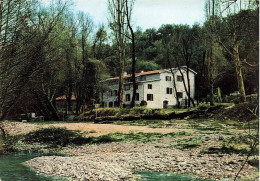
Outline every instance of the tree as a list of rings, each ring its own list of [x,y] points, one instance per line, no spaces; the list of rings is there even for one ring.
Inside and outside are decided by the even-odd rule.
[[[126,17],[127,21],[127,25],[130,30],[131,36],[130,38],[132,43],[131,49],[132,53],[131,52],[132,62],[132,74],[133,90],[133,94],[131,103],[131,107],[134,107],[135,105],[136,90],[137,88],[135,76],[136,70],[136,61],[135,44],[135,36],[132,25],[131,24],[131,13],[133,8],[134,2],[134,0],[131,0],[129,4],[129,1],[127,0],[125,0]]]
[[[126,13],[125,4],[125,0],[108,0],[108,7],[110,14],[110,27],[113,31],[117,47],[117,52],[120,63],[120,71],[119,92],[118,100],[119,102],[119,107],[122,108],[123,106],[123,94],[124,74],[124,66],[125,52],[126,44],[125,46],[126,40],[127,28],[126,23],[126,19],[125,15]]]
[[[158,32],[160,33],[162,41],[163,47],[162,51],[165,50],[164,52],[166,61],[167,62],[172,74],[173,78],[174,96],[176,99],[178,109],[180,107],[180,103],[179,98],[177,92],[178,92],[176,84],[175,76],[172,65],[170,55],[172,43],[171,40],[173,36],[174,32],[174,28],[173,26],[168,24],[169,25],[163,25],[159,28]]]
[[[84,12],[79,12],[78,16],[79,26],[79,31],[80,41],[79,39],[80,44],[79,48],[80,48],[81,57],[75,61],[79,61],[75,65],[77,76],[76,81],[74,84],[74,90],[76,97],[76,114],[78,114],[82,105],[88,104],[91,105],[92,103],[90,102],[92,94],[87,94],[89,93],[92,86],[91,87],[91,82],[95,81],[94,80],[90,80],[89,77],[91,73],[90,69],[91,63],[89,62],[89,58],[90,54],[88,50],[88,45],[87,43],[89,36],[93,29],[93,23],[89,16],[88,15],[83,13]]]
[[[106,48],[105,41],[106,43],[107,37],[107,32],[105,31],[105,27],[106,26],[102,25],[98,28],[98,31],[97,31],[94,39],[92,48],[93,56],[94,59],[103,60],[106,58],[107,58],[107,52],[105,52]]]
[[[0,72],[1,85],[0,94],[0,106],[1,120],[10,115],[10,112],[14,113],[20,109],[24,109],[30,105],[33,105],[32,101],[28,99],[24,96],[29,96],[39,104],[34,108],[49,119],[57,119],[56,110],[52,104],[53,94],[51,87],[49,85],[47,93],[46,85],[53,84],[47,81],[45,76],[48,76],[49,80],[52,81],[52,76],[55,76],[53,69],[50,69],[52,62],[52,56],[56,50],[49,46],[53,41],[52,37],[55,27],[58,23],[62,14],[68,5],[66,2],[57,1],[56,4],[51,4],[52,8],[49,9],[39,8],[39,4],[28,1],[7,0],[1,4],[3,9],[1,17],[6,20],[1,29],[2,30],[1,35],[3,35],[0,40],[2,49],[0,59]],[[22,101],[27,99],[27,103],[26,101],[21,104]]]
[[[196,29],[191,29],[189,26],[185,25],[176,25],[174,29],[174,35],[173,33],[171,48],[172,46],[172,52],[171,54],[174,58],[174,62],[176,63],[177,67],[181,74],[183,80],[183,84],[185,89],[186,94],[188,98],[188,107],[190,107],[190,103],[192,103],[195,108],[195,104],[194,101],[191,96],[190,80],[189,76],[190,68],[191,66],[194,53],[196,37],[197,32]],[[185,70],[185,74],[184,75],[182,65],[186,66]],[[185,79],[187,80],[187,84],[186,82]]]
[[[241,62],[240,58],[240,45],[239,41],[241,40],[239,34],[239,32],[241,27],[241,23],[240,19],[244,17],[237,18],[239,13],[243,10],[247,10],[254,9],[258,6],[255,2],[249,1],[247,2],[239,0],[241,1],[224,1],[223,5],[219,6],[221,11],[220,15],[222,18],[222,22],[223,22],[222,26],[225,28],[226,32],[225,33],[229,36],[223,36],[222,32],[218,30],[219,36],[218,41],[223,47],[227,53],[229,53],[232,58],[234,63],[237,81],[238,88],[240,93],[240,97],[242,102],[246,101],[246,94],[245,90],[243,74]],[[226,41],[225,38],[231,38],[230,42],[229,44],[223,43]]]

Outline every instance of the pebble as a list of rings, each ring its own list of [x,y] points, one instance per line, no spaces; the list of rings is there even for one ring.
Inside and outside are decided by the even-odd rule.
[[[188,151],[183,151],[173,148],[166,147],[157,148],[151,143],[144,144],[140,143],[109,143],[107,144],[91,145],[72,148],[68,148],[63,152],[76,155],[71,157],[51,156],[44,156],[35,158],[26,162],[26,164],[38,170],[38,172],[48,174],[72,178],[72,180],[88,180],[92,181],[99,180],[135,180],[141,177],[138,175],[134,174],[134,171],[142,170],[167,171],[179,173],[192,174],[200,177],[207,178],[221,179],[229,177],[229,178],[233,178],[239,169],[238,160],[242,160],[246,157],[233,154],[234,155],[223,155],[223,157],[218,157],[218,155],[201,155],[201,157],[196,156],[200,153],[195,152],[191,155]],[[240,175],[248,175],[249,171],[256,170],[256,168],[247,164]],[[232,161],[232,167],[228,164]]]

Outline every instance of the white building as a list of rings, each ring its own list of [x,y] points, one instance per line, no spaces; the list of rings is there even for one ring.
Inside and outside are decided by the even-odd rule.
[[[188,90],[187,71],[187,66],[181,66],[181,72],[176,68],[171,69],[173,70],[167,69],[150,71],[146,72],[136,73],[135,77],[136,77],[137,88],[136,93],[136,105],[140,105],[142,101],[146,101],[149,108],[162,108],[174,106],[177,102],[174,85],[174,80],[175,78],[177,93],[181,104],[185,104],[185,102],[188,98],[185,89],[183,81],[183,77],[187,88]],[[118,107],[118,95],[119,81],[119,77],[113,77],[115,78],[110,78],[103,82],[101,91],[100,96],[101,105],[105,107]],[[133,86],[131,79],[131,75],[125,75],[124,79],[123,102],[124,105],[130,105],[132,100]],[[195,95],[195,78],[196,72],[190,69],[189,70],[190,90],[190,94],[193,99]],[[182,77],[181,73],[182,72],[184,76]],[[174,76],[173,80],[172,71]]]

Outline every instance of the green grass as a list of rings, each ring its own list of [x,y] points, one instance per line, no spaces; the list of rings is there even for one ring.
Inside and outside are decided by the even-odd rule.
[[[93,138],[95,143],[99,143],[101,142],[103,143],[105,139],[108,142],[139,142],[144,143],[156,141],[160,141],[163,137],[169,137],[173,138],[178,137],[190,135],[190,133],[185,132],[181,131],[183,132],[174,132],[166,134],[156,133],[145,133],[141,132],[135,133],[129,133],[125,134],[121,133],[112,133],[104,136],[96,137],[98,138]]]
[[[176,141],[176,142],[173,146],[179,149],[184,150],[189,150],[195,148],[196,148],[202,145],[202,144],[205,140],[205,138],[199,137],[190,137],[192,138],[181,139]]]
[[[207,153],[208,154],[214,154],[214,153],[218,154],[222,154],[224,153],[229,154],[233,154],[233,153],[237,154],[246,155],[250,153],[250,154],[254,155],[258,155],[259,151],[259,145],[258,147],[259,140],[258,136],[251,137],[253,136],[242,134],[244,135],[240,134],[238,135],[234,135],[229,137],[222,140],[222,142],[221,146],[215,147],[210,147],[205,150],[202,150],[201,153],[203,154]],[[257,142],[256,147],[254,148],[251,147],[253,140],[256,140]]]
[[[112,124],[121,125],[136,126],[149,126],[155,128],[160,128],[165,126],[165,121],[161,120],[134,120],[132,121],[116,121]]]
[[[4,150],[3,143],[2,135],[0,133],[0,154],[3,153]]]

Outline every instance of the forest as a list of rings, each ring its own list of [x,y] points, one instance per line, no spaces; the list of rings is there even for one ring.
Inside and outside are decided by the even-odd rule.
[[[134,0],[124,0],[118,1],[108,0],[109,15],[107,24],[99,25],[95,24],[89,15],[83,12],[76,12],[71,10],[71,1],[56,0],[47,5],[41,2],[30,0],[5,0],[0,2],[0,121],[17,114],[27,112],[36,112],[44,116],[46,120],[58,120],[59,116],[56,108],[55,97],[66,95],[69,110],[72,93],[76,95],[77,115],[82,105],[91,106],[99,102],[100,81],[113,77],[123,75],[124,72],[132,73],[183,66],[187,66],[197,72],[196,81],[196,95],[197,105],[201,102],[209,102],[213,105],[215,101],[225,101],[226,96],[238,91],[240,96],[239,101],[243,102],[247,100],[247,95],[258,94],[259,80],[259,1],[245,1],[205,0],[205,22],[191,26],[183,24],[162,24],[160,28],[155,28],[143,30],[142,27],[133,28],[131,13],[134,8]],[[221,91],[221,100],[215,97]],[[119,99],[122,94],[120,90]]]

